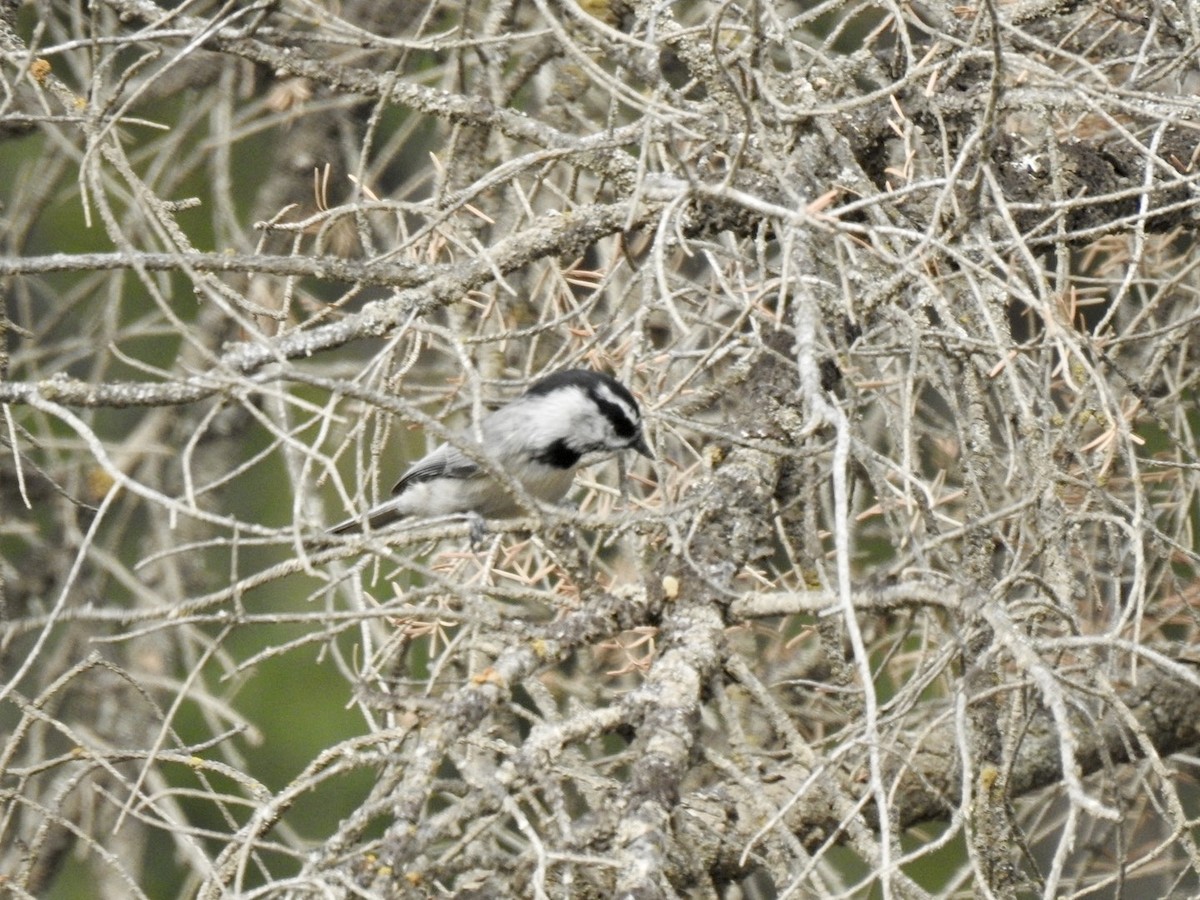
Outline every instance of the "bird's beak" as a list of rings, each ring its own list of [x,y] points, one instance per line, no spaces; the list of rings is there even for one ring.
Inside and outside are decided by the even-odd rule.
[[[637,440],[629,446],[641,455],[651,460],[656,459],[655,455],[646,442],[644,436],[639,434]]]

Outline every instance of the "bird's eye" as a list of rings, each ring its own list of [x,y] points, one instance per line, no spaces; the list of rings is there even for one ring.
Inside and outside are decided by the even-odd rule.
[[[624,439],[631,439],[635,437],[637,433],[637,426],[624,417],[613,422],[614,429],[617,435]]]
[[[639,426],[635,420],[637,415],[631,415],[633,409],[610,392],[606,395],[602,392],[591,393],[591,398],[597,409],[607,421],[612,430],[619,438],[627,440],[634,438],[638,434]]]

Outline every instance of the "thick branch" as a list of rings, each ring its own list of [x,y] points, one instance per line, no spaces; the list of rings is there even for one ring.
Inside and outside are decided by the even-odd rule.
[[[46,256],[0,257],[0,277],[16,275],[35,275],[62,272],[87,272],[132,269],[173,272],[180,271],[244,274],[251,273],[293,278],[304,278],[400,288],[412,287],[430,280],[437,272],[436,266],[389,261],[364,261],[325,256],[320,257],[259,255],[212,253],[103,253],[73,254],[59,253]]]
[[[901,774],[892,808],[902,828],[963,813],[958,803],[963,794],[954,720],[949,719],[926,735]],[[1200,747],[1200,693],[1192,683],[1162,670],[1145,668],[1139,671],[1137,684],[1129,685],[1120,698],[1161,757]],[[712,853],[714,868],[728,876],[741,870],[740,859],[761,825],[761,818],[751,810],[741,808],[742,800],[724,789],[696,793],[684,801],[685,807],[696,809],[695,817],[680,817],[680,822],[704,822],[703,828],[689,828],[685,839]],[[1058,784],[1061,779],[1061,739],[1048,712],[1041,710],[1033,715],[1010,776],[1012,799]],[[790,778],[760,786],[769,806],[789,810],[781,823],[810,848],[818,847],[842,826],[832,815],[825,792],[814,787],[797,799],[797,780]],[[1083,776],[1099,772],[1113,765],[1141,758],[1136,739],[1119,717],[1111,711],[1097,720],[1078,719],[1079,753],[1077,758]],[[902,761],[912,750],[898,741],[890,758]],[[844,779],[844,791],[854,791],[853,779]],[[786,767],[773,768],[772,772],[786,771]]]
[[[135,382],[110,382],[93,384],[62,376],[35,382],[0,382],[0,403],[22,404],[37,396],[69,407],[129,407],[175,405],[194,402],[222,391],[233,384],[235,375],[250,375],[277,361],[311,357],[365,337],[382,337],[407,320],[456,301],[499,275],[510,272],[550,255],[572,256],[601,238],[651,219],[655,207],[647,205],[630,219],[630,202],[580,208],[569,213],[544,217],[536,225],[498,242],[489,252],[441,268],[421,286],[408,288],[390,298],[366,304],[363,309],[331,324],[230,346],[211,371],[169,383]]]

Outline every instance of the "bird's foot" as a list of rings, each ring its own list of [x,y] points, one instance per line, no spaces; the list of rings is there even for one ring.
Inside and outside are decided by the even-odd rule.
[[[482,543],[486,535],[486,527],[484,518],[478,513],[473,511],[465,514],[469,527],[469,537],[473,551],[477,551]]]

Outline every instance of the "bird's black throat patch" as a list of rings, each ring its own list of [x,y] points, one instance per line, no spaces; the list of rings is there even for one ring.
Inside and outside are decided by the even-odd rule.
[[[534,459],[549,466],[560,469],[570,469],[577,465],[582,456],[581,452],[568,446],[565,439],[559,438],[550,444],[536,455]]]

